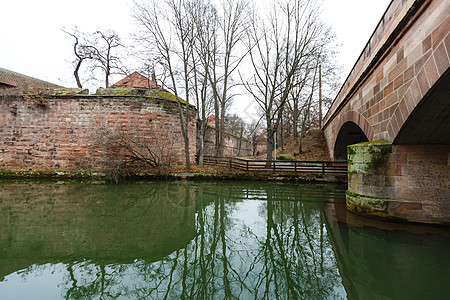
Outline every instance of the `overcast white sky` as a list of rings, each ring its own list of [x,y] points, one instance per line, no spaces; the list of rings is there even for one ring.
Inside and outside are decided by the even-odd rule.
[[[72,45],[73,41],[71,37],[60,30],[64,27],[69,29],[76,24],[80,30],[89,32],[99,29],[115,29],[125,42],[134,28],[129,8],[132,4],[133,0],[14,0],[3,2],[1,6],[0,19],[0,66],[7,69],[68,87],[77,87],[72,75],[73,69],[70,62],[73,58]],[[390,0],[323,0],[324,18],[333,28],[337,36],[337,42],[342,45],[338,59],[339,63],[343,65],[343,79],[348,74],[390,2]],[[110,81],[114,82],[121,79],[117,77]]]

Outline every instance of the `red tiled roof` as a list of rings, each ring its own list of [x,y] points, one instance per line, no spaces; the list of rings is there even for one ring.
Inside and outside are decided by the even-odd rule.
[[[153,81],[144,76],[137,72],[133,72],[133,73],[127,76],[121,80],[114,84],[109,87],[112,88],[131,88],[152,89],[161,89],[161,87],[159,86]]]
[[[216,115],[212,114],[208,116],[207,119],[207,124],[215,126],[215,116]]]
[[[0,89],[7,88],[33,89],[36,88],[57,88],[61,87],[61,86],[48,82],[28,76],[12,71],[0,67]]]

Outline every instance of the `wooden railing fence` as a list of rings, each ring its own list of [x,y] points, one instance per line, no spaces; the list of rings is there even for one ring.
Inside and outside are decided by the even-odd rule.
[[[239,170],[249,172],[263,172],[265,173],[270,172],[274,173],[315,174],[347,175],[347,162],[329,161],[297,161],[275,160],[270,161],[225,157],[204,156],[203,161],[204,165],[228,167],[231,169]]]

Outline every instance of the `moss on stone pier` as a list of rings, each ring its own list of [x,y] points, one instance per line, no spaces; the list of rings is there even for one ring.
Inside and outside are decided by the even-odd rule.
[[[369,196],[362,195],[355,193],[351,192],[347,190],[346,193],[346,205],[349,210],[353,212],[369,215],[382,217],[386,217],[388,212],[388,200]]]

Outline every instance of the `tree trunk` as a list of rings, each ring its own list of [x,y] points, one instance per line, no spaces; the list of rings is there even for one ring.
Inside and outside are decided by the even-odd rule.
[[[272,152],[274,148],[273,140],[274,136],[274,131],[272,127],[272,124],[269,115],[266,115],[267,131],[266,148],[267,154],[266,152],[267,167],[270,167],[270,162],[273,158],[273,156]]]
[[[190,168],[190,161],[189,144],[189,138],[188,136],[184,139],[185,143],[185,149],[186,169],[189,170]],[[187,132],[186,134],[188,134]]]
[[[304,113],[304,117],[303,117],[301,130],[300,134],[299,145],[299,153],[303,153],[302,150],[302,142],[303,136],[305,133],[306,123],[307,121],[310,117],[310,110],[316,81],[316,74],[318,66],[317,63],[314,70],[314,74],[312,83],[311,92],[307,101],[306,109]]]
[[[224,156],[225,142],[225,131],[224,127],[225,119],[225,101],[226,100],[222,99],[220,115],[220,125],[221,123],[220,130],[220,142],[219,147],[220,157],[222,157]]]
[[[284,151],[284,143],[285,145],[284,141],[283,126],[283,118],[281,115],[280,130],[280,142],[282,151]]]
[[[270,167],[271,166],[271,162],[273,159],[273,155],[272,153],[274,148],[273,145],[273,135],[271,135],[271,136],[267,138],[266,143],[266,149],[267,153],[266,156],[267,164],[266,162],[266,167]]]
[[[220,130],[219,111],[219,105],[218,101],[217,96],[218,95],[214,94],[214,105],[215,117],[214,115],[215,121],[215,156],[217,157],[221,157],[220,152]]]
[[[185,88],[186,86],[185,99],[186,103],[185,110],[185,124],[184,128],[185,132],[184,137],[185,146],[186,168],[188,171],[190,168],[190,161],[189,140],[189,92],[188,94],[189,81],[187,76],[188,72],[187,61],[188,58],[185,58],[184,65],[185,75],[184,73]],[[182,122],[182,118],[180,121]],[[185,52],[184,49],[183,52]]]
[[[205,129],[204,122],[202,121],[201,125],[199,141],[199,152],[198,163],[200,167],[203,167],[204,159],[204,135]]]
[[[321,65],[319,65],[319,127],[321,130],[322,126],[322,90],[321,73]]]
[[[298,136],[298,120],[299,114],[298,103],[298,99],[296,98],[294,98],[293,119],[293,131],[294,139],[297,140]]]
[[[74,71],[74,76],[76,80],[78,88],[82,88],[82,86],[79,76],[79,70],[81,66],[82,60],[83,59],[80,59],[77,64]]]
[[[299,153],[303,153],[302,148],[302,144],[303,136],[306,132],[306,125],[308,118],[309,120],[311,102],[312,100],[312,92],[311,95],[308,101],[308,104],[304,113],[304,118],[303,116],[302,124],[300,132],[299,143]]]
[[[105,74],[105,88],[108,88],[109,86],[109,71],[106,71]]]

